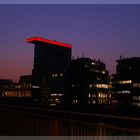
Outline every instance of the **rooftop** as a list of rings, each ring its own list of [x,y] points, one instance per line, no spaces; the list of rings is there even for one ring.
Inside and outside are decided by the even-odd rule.
[[[46,39],[44,38],[36,37],[32,37],[30,38],[29,38],[25,41],[28,43],[33,43],[34,44],[39,43],[43,43],[44,44],[45,43],[46,44],[59,46],[68,48],[72,48],[72,45],[70,44],[60,42],[53,40]]]

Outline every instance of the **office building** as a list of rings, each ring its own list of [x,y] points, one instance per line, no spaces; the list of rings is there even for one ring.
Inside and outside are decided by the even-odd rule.
[[[38,101],[42,103],[49,103],[50,105],[54,105],[58,104],[62,102],[62,98],[65,96],[66,92],[66,83],[67,71],[69,68],[71,60],[71,50],[72,46],[69,44],[59,42],[54,40],[50,40],[38,37],[34,37],[27,39],[27,42],[35,45],[34,54],[34,63],[32,73],[32,86],[33,90],[32,91],[32,95],[34,99],[34,101]]]
[[[112,75],[113,77],[112,81],[113,89],[113,95],[114,99],[118,102],[119,105],[131,105],[140,106],[140,57],[133,57],[129,58],[121,58],[115,62],[117,62],[116,70],[116,74]]]
[[[71,104],[84,105],[88,105],[111,104],[111,86],[109,83],[109,74],[107,70],[106,69],[106,65],[102,62],[99,60],[93,60],[89,58],[80,58],[72,60],[71,65],[71,67],[69,73],[69,92],[70,100]]]

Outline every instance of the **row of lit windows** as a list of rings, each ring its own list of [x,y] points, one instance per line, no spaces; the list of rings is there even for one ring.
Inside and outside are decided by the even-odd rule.
[[[30,83],[24,83],[19,85],[21,86],[18,88],[23,87],[32,87],[32,84]]]
[[[11,91],[7,91],[3,94],[7,97],[31,97],[32,95],[31,96],[31,91],[19,92]]]
[[[96,101],[94,100],[90,101],[88,101],[88,104],[96,104]]]
[[[17,90],[15,89],[26,88],[31,88],[32,86],[32,84],[20,84],[22,85],[14,86],[16,85],[7,86],[3,86],[3,90],[6,89],[12,89],[15,90],[13,89]]]
[[[98,97],[101,98],[107,98],[107,94],[99,93],[98,92]]]
[[[132,82],[132,80],[124,80],[120,81],[117,81],[118,84],[131,84]]]
[[[133,96],[133,100],[140,100],[140,96]]]
[[[109,101],[104,99],[100,99],[99,101],[98,99],[98,104],[104,104],[109,102]]]
[[[90,69],[91,72],[95,72],[105,74],[107,72],[104,71],[92,69]]]
[[[78,104],[80,102],[76,99],[75,98],[72,102],[72,104]]]
[[[10,91],[6,91],[5,94],[6,97],[18,97],[18,92]]]
[[[122,91],[117,91],[113,93],[122,94],[130,94],[131,92],[132,91],[124,90]]]
[[[88,96],[89,98],[93,97],[94,99],[96,96],[96,94],[90,94],[89,92]]]
[[[133,103],[133,106],[140,106],[140,103]]]
[[[134,82],[133,87],[137,87],[140,88],[140,83],[135,83]]]
[[[105,84],[98,84],[94,85],[90,84],[89,87],[92,88],[92,87],[103,88],[107,89],[111,88],[111,85]]]
[[[111,103],[111,101],[105,100],[98,100],[98,104],[100,104]],[[96,100],[91,100],[93,101],[88,101],[88,104],[96,104]]]
[[[107,97],[111,98],[111,94],[107,95],[109,94],[102,93],[98,93],[98,97],[101,98],[107,98]],[[89,92],[88,96],[89,98],[93,97],[91,98],[96,98],[96,94],[90,94]]]
[[[61,74],[52,74],[52,77],[58,77],[58,76],[62,77],[63,75],[63,73],[59,73]]]
[[[51,96],[63,96],[63,94],[60,94],[55,93],[51,94]]]

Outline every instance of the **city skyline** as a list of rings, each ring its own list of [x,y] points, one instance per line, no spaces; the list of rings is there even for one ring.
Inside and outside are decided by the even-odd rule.
[[[25,42],[28,37],[36,36],[43,37],[49,39],[71,44],[72,46],[72,55],[75,57],[84,55],[86,57],[99,59],[103,60],[109,70],[110,74],[115,73],[116,64],[115,62],[122,53],[124,57],[138,57],[139,55],[140,47],[139,49],[140,42],[139,38],[140,34],[140,28],[138,28],[140,23],[140,6],[138,5],[0,5],[0,18],[1,16],[0,37],[1,44],[0,51],[0,66],[1,64],[0,78],[11,79],[17,81],[21,75],[31,74],[32,68],[34,51],[34,47]]]

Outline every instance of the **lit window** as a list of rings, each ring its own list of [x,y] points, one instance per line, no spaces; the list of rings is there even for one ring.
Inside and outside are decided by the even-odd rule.
[[[96,87],[99,88],[105,88],[106,89],[111,88],[110,85],[106,84],[97,84]]]
[[[55,77],[57,77],[57,74],[55,74]]]
[[[31,88],[39,88],[39,86],[34,86]]]
[[[89,87],[92,88],[92,84],[90,84]]]
[[[132,80],[124,80],[122,81],[117,81],[117,83],[122,84],[128,84],[132,83]]]
[[[92,94],[92,97],[96,97],[96,94]]]
[[[137,87],[140,88],[140,83],[135,83],[134,82],[133,87]]]
[[[105,74],[105,71],[102,71],[103,74]]]
[[[91,94],[88,94],[89,99],[91,96]]]
[[[52,73],[52,77],[55,77],[54,73],[53,75]]]
[[[92,61],[92,65],[95,65],[94,61],[93,63]]]
[[[60,73],[60,76],[63,76],[63,73]]]
[[[122,90],[124,91],[118,91],[115,93],[124,94],[130,94],[131,92],[127,90]]]
[[[97,78],[97,80],[101,80],[101,78]]]
[[[72,102],[72,103],[77,104],[78,102],[78,100],[74,99]]]
[[[139,98],[137,96],[133,96],[133,100],[137,100]]]
[[[91,102],[94,104],[97,102],[94,100]]]

